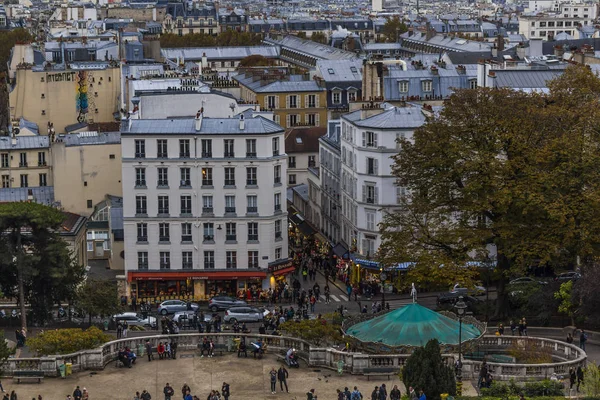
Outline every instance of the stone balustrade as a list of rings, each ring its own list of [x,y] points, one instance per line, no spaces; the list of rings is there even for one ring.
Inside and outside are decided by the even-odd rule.
[[[70,354],[37,358],[8,359],[4,372],[8,375],[17,370],[39,370],[44,372],[45,376],[59,376],[58,367],[64,363],[72,363],[74,372],[89,370],[101,370],[116,358],[119,348],[128,347],[135,351],[149,340],[154,348],[161,341],[177,341],[179,351],[195,350],[204,337],[212,338],[217,348],[224,348],[228,351],[235,351],[234,338],[244,336],[248,344],[261,338],[268,344],[268,352],[283,354],[290,348],[295,348],[298,355],[313,367],[336,369],[342,360],[345,373],[360,375],[368,368],[395,368],[400,371],[410,354],[371,354],[340,351],[332,348],[323,348],[311,347],[309,343],[303,340],[289,337],[252,334],[218,333],[192,333],[173,335],[160,335],[126,338],[108,342],[99,348]],[[528,341],[535,341],[536,345],[552,351],[553,356],[559,362],[544,364],[509,364],[488,362],[488,369],[496,380],[520,380],[549,378],[552,374],[567,375],[569,369],[585,365],[586,353],[574,345],[555,340],[543,338],[508,336],[484,336],[479,344],[486,349],[499,350],[507,350],[516,343],[527,346]],[[463,379],[477,379],[481,366],[481,361],[463,360]],[[454,365],[457,354],[443,354],[443,358],[447,365]]]

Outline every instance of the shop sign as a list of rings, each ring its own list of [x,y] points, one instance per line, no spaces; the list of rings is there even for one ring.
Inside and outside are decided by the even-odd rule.
[[[292,266],[292,260],[290,260],[286,262],[278,265],[272,265],[268,267],[269,272],[274,272],[288,268]]]
[[[136,280],[162,280],[165,278],[161,277],[136,277]]]
[[[195,280],[208,280],[208,277],[206,276],[194,276],[190,279]]]
[[[46,82],[50,82],[75,81],[75,77],[73,76],[77,73],[75,72],[64,72],[60,73],[53,73],[55,74],[46,73]]]

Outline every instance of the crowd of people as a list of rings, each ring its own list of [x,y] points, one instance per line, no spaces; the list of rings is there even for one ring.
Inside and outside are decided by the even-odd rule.
[[[205,400],[229,400],[230,394],[230,384],[223,382],[220,390],[211,390]],[[192,394],[192,390],[188,384],[185,381],[180,391],[182,395],[182,400],[200,400],[200,397]],[[176,396],[174,387],[167,382],[163,389],[164,400],[173,400]],[[152,400],[152,395],[145,389],[140,392],[136,392],[132,400]]]

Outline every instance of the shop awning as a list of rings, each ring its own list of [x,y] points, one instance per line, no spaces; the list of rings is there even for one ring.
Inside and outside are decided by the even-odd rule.
[[[322,234],[320,232],[316,231],[315,236],[316,239],[322,243],[330,244],[329,240]]]
[[[349,249],[343,244],[341,243],[337,243],[332,249],[333,254],[338,257],[341,258],[348,258],[349,254],[348,253]]]
[[[355,263],[360,265],[360,267],[371,269],[380,269],[380,265],[379,262],[369,260],[365,259],[357,258],[355,256],[351,256],[352,261]]]
[[[307,222],[302,222],[302,223],[297,226],[297,227],[303,235],[308,236],[312,235],[316,232],[315,231]]]
[[[277,270],[273,272],[273,275],[276,276],[285,275],[291,273],[295,271],[295,267],[293,266],[289,266],[289,267]]]
[[[178,280],[182,279],[203,280],[221,279],[226,280],[249,279],[262,279],[266,278],[266,271],[185,271],[129,271],[127,277],[129,282],[137,280]]]
[[[304,218],[299,215],[300,214],[294,213],[288,213],[288,218],[290,222],[296,226],[298,226],[304,222]]]

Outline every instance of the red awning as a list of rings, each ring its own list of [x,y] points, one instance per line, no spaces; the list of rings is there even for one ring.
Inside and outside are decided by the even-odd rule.
[[[295,269],[295,267],[293,266],[274,271],[273,274],[275,276],[284,275],[293,272]]]
[[[128,280],[129,282],[137,280],[179,280],[188,279],[196,280],[221,279],[225,280],[248,279],[262,279],[266,278],[266,272],[260,271],[178,271],[160,271],[156,272],[138,271],[128,271]]]

